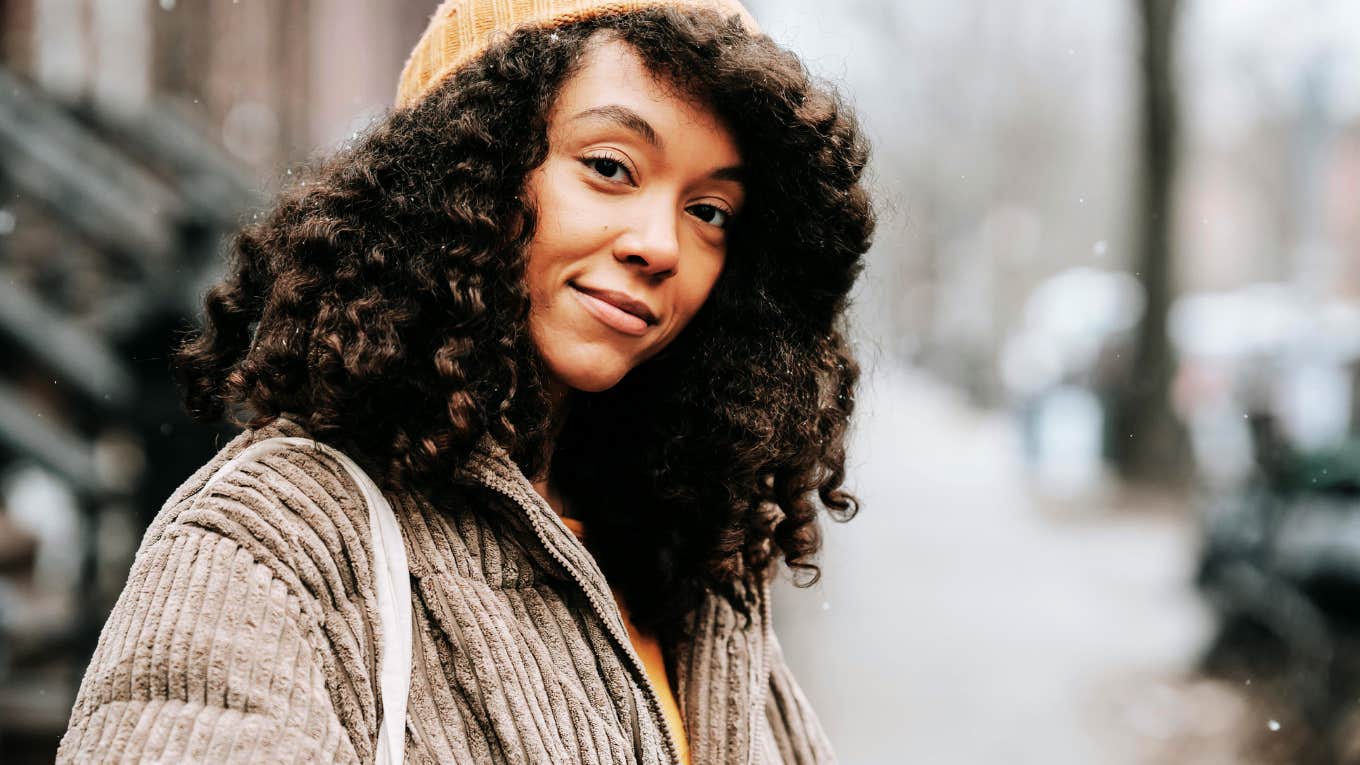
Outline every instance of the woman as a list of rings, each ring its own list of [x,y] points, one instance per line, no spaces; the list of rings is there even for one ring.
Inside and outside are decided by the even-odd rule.
[[[814,579],[818,508],[848,518],[855,500],[842,490],[844,436],[857,370],[839,325],[873,225],[860,179],[867,151],[851,117],[730,0],[631,3],[450,0],[436,14],[403,73],[398,109],[239,235],[229,279],[209,293],[204,327],[176,356],[187,404],[198,419],[250,425],[172,496],[149,531],[83,683],[59,757],[62,761],[373,762],[382,715],[377,666],[384,649],[365,494],[328,453],[297,446],[230,463],[253,443],[285,435],[335,446],[379,483],[399,522],[409,570],[412,635],[404,756],[411,762],[822,763],[833,755],[769,628],[768,587],[779,560]]]

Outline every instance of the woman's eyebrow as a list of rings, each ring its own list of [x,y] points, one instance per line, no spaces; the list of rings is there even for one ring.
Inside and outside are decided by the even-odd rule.
[[[577,113],[571,118],[572,122],[586,118],[603,118],[616,123],[636,133],[648,143],[658,149],[663,148],[662,141],[654,129],[643,117],[633,110],[621,105],[611,104],[603,106],[592,107]]]
[[[572,116],[570,121],[574,122],[583,119],[603,119],[617,124],[636,133],[648,143],[658,149],[664,149],[663,142],[652,126],[637,112],[625,106],[614,104],[586,108]],[[716,170],[708,176],[715,180],[730,181],[744,183],[745,170],[741,165],[734,165]]]

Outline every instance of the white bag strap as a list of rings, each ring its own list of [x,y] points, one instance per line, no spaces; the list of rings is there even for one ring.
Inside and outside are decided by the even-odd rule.
[[[223,476],[239,465],[264,453],[290,445],[318,449],[339,462],[363,492],[368,509],[373,552],[374,583],[383,638],[383,651],[379,658],[379,679],[383,716],[380,722],[375,762],[379,765],[399,765],[404,759],[406,709],[409,692],[412,660],[412,624],[410,584],[406,552],[399,524],[389,503],[369,476],[345,454],[325,444],[304,438],[279,436],[262,440],[251,445],[218,469],[201,490],[204,494]]]

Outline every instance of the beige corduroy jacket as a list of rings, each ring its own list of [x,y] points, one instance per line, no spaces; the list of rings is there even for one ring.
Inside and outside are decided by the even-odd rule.
[[[58,762],[372,763],[380,714],[375,671],[381,640],[370,562],[369,509],[344,469],[323,454],[304,447],[270,452],[235,467],[205,495],[201,490],[219,466],[257,439],[307,435],[297,424],[282,418],[270,426],[241,434],[175,492],[150,528],[84,677],[58,757]],[[408,547],[415,640],[406,729],[407,762],[454,763],[669,763],[675,747],[610,592],[593,558],[541,499],[502,449],[486,445],[468,464],[464,506],[437,509],[415,492],[387,493]],[[667,650],[694,763],[828,763],[833,755],[814,715],[783,660],[769,623],[768,588],[762,588],[749,618],[714,595],[690,618],[686,638]]]

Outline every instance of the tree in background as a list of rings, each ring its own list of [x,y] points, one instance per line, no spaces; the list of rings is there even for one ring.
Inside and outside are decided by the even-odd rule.
[[[1173,299],[1172,199],[1177,160],[1178,113],[1174,80],[1174,52],[1179,0],[1137,0],[1141,37],[1141,156],[1134,235],[1137,247],[1135,274],[1145,288],[1146,308],[1137,331],[1131,367],[1114,399],[1109,437],[1111,457],[1122,475],[1131,480],[1161,483],[1184,479],[1190,471],[1187,434],[1172,410],[1170,393],[1176,363],[1167,330],[1168,312]]]

